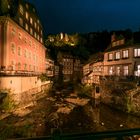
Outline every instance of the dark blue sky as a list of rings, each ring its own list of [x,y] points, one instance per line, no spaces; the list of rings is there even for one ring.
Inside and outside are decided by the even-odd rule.
[[[69,33],[82,32],[80,33],[99,31],[106,30],[114,30],[125,29],[129,28],[133,30],[138,30],[140,27],[140,0],[27,0],[32,3],[36,6],[41,18],[41,20],[45,28],[46,33],[57,33],[64,32]]]

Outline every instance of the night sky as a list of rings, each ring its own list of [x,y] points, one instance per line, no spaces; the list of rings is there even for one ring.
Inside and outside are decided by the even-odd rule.
[[[53,34],[62,32],[69,33],[76,33],[74,32],[83,33],[106,30],[110,31],[111,30],[116,30],[125,29],[129,28],[135,31],[140,29],[140,0],[26,0],[28,1],[35,5],[39,13],[42,22],[45,29],[45,33],[47,34],[51,33]]]

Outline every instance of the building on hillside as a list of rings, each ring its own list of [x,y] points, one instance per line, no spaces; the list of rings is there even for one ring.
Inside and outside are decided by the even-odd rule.
[[[37,76],[41,74],[46,72],[45,69],[45,53],[46,49],[43,42],[43,28],[41,23],[39,19],[38,13],[33,5],[23,0],[0,0],[0,89],[4,89],[7,88],[12,90],[13,92],[18,93],[24,92],[37,87],[41,86],[41,82],[38,80]]]

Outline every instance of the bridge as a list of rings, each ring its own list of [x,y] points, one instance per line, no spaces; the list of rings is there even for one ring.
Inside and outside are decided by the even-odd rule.
[[[114,138],[116,140],[131,140],[133,136],[133,140],[140,140],[140,128],[136,128],[134,129],[129,129],[114,131],[106,131],[102,132],[88,133],[71,134],[61,134],[59,130],[58,129],[54,129],[54,130],[51,136],[34,137],[30,138],[26,138],[12,139],[8,139],[11,140],[100,140],[105,138],[106,140],[112,138]]]

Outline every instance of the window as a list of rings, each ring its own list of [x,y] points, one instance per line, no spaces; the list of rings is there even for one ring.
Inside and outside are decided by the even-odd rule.
[[[33,30],[34,29],[30,28],[30,34],[33,35]]]
[[[123,58],[128,58],[128,50],[124,50],[123,53]]]
[[[21,65],[19,61],[18,66],[18,70],[21,70]]]
[[[37,26],[36,22],[35,21],[34,24],[35,30]]]
[[[37,29],[38,29],[39,32],[39,25]]]
[[[22,15],[23,15],[23,6],[21,5],[19,5],[19,10]]]
[[[26,44],[27,42],[27,38],[25,36],[24,40]]]
[[[27,70],[27,64],[24,64],[24,70]]]
[[[113,55],[114,54],[110,53],[108,55],[108,60],[113,60]]]
[[[128,66],[124,66],[123,68],[123,72],[124,76],[127,76],[128,74]]]
[[[116,69],[116,75],[120,76],[120,66],[117,66]]]
[[[20,57],[21,53],[21,49],[22,48],[18,47],[18,54]]]
[[[30,16],[30,22],[32,25],[33,21],[32,18]]]
[[[16,32],[15,28],[12,28],[12,30],[11,34],[14,36]]]
[[[120,52],[116,52],[115,55],[115,59],[120,59]]]
[[[28,32],[29,28],[27,22],[25,25],[25,28]]]
[[[28,12],[26,12],[25,15],[25,16],[28,21],[29,17]]]
[[[19,37],[20,41],[22,37],[21,34],[22,33],[19,33]]]
[[[16,49],[15,44],[13,42],[11,45],[11,51],[14,55],[16,51]]]
[[[134,49],[134,57],[140,57],[140,48],[136,48],[138,49]]]
[[[29,42],[29,46],[31,47],[32,46],[32,42],[30,40]]]
[[[36,32],[34,32],[34,36],[36,39],[37,35]]]
[[[113,75],[113,66],[110,66],[109,69],[109,75]]]
[[[23,25],[23,20],[20,16],[19,18],[19,23],[22,27]]]
[[[15,60],[11,61],[12,70],[15,70],[15,61],[13,61]]]
[[[42,34],[42,29],[41,31],[41,36]]]

